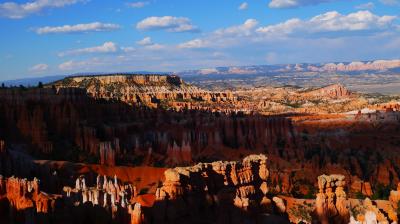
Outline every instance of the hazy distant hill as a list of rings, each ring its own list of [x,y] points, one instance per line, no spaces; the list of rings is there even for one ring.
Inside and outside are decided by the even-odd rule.
[[[188,82],[203,88],[215,90],[229,89],[248,88],[267,85],[278,86],[288,85],[309,87],[310,86],[322,86],[334,83],[343,83],[352,90],[368,92],[391,93],[400,94],[400,60],[377,60],[373,61],[324,63],[310,63],[269,65],[239,66],[222,67],[193,70],[189,70],[175,73]],[[48,76],[50,77],[31,78],[7,81],[3,82],[7,85],[17,85],[34,86],[40,81],[44,83],[52,82],[67,77],[65,76]],[[88,75],[103,75],[108,73],[86,73],[82,74],[75,74],[71,76]],[[140,71],[134,74],[161,74],[156,72]],[[120,74],[132,74],[130,73],[117,73]]]
[[[330,72],[350,74],[359,74],[367,71],[382,72],[400,72],[400,60],[395,60],[383,60],[367,61],[347,62],[325,63],[320,63],[316,64],[310,63],[290,64],[268,65],[240,66],[220,67],[195,70],[190,70],[178,73],[183,76],[210,75],[246,75],[275,74],[299,72]]]
[[[51,76],[39,77],[27,78],[11,80],[4,81],[0,81],[0,83],[4,83],[7,86],[17,86],[21,85],[26,86],[36,86],[39,82],[46,83],[53,82],[64,78],[68,75],[59,75],[57,76]]]
[[[364,92],[371,92],[400,94],[400,60],[377,60],[373,61],[338,63],[314,64],[309,63],[295,64],[268,65],[240,66],[222,67],[185,71],[178,73],[185,81],[195,84],[202,88],[215,90],[226,89],[233,89],[250,88],[258,86],[281,86],[288,85],[308,87],[328,85],[334,83],[343,83],[352,90]]]

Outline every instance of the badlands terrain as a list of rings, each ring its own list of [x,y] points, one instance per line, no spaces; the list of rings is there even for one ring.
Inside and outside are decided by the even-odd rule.
[[[207,74],[194,75],[186,79],[197,85],[187,83],[177,75],[108,74],[92,76],[73,76],[35,87],[1,87],[0,93],[0,223],[108,223],[136,224],[149,223],[370,223],[374,221],[381,223],[398,223],[400,195],[400,134],[400,105],[398,96],[357,92],[335,80],[315,77],[322,69],[337,72],[355,72],[354,76],[365,75],[362,71],[395,72],[398,61],[384,62],[379,61],[350,64],[333,64],[320,66],[300,65],[285,69],[292,74],[307,74],[319,83],[303,81],[281,86],[254,76],[249,83],[239,75],[232,82],[222,74],[215,75],[222,80],[206,80]],[[276,80],[283,80],[283,72]]]

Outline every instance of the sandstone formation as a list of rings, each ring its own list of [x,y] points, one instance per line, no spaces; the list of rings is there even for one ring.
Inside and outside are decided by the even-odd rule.
[[[194,166],[170,168],[164,172],[165,177],[163,182],[156,188],[155,192],[138,192],[138,188],[130,183],[121,181],[117,176],[113,177],[98,175],[94,183],[89,183],[85,176],[78,176],[75,180],[73,185],[64,187],[58,196],[45,193],[40,191],[40,181],[35,178],[31,181],[14,177],[6,178],[0,177],[0,217],[8,223],[15,221],[22,223],[81,223],[88,222],[96,224],[105,223],[137,224],[156,223],[196,223],[200,220],[204,223],[289,223],[289,219],[293,223],[368,223],[372,221],[386,223],[397,221],[397,191],[391,191],[390,201],[379,201],[348,199],[344,190],[345,183],[343,175],[323,175],[318,177],[319,192],[315,202],[305,203],[304,199],[300,199],[277,195],[271,187],[271,178],[266,155],[251,155],[246,157],[240,162],[219,161],[210,163],[200,163]],[[314,206],[314,212],[308,210],[305,206]]]
[[[397,221],[398,196],[396,191],[389,192],[399,181],[400,157],[397,153],[400,149],[399,140],[400,116],[397,103],[373,105],[367,114],[361,105],[370,105],[341,85],[334,85],[318,89],[287,87],[237,91],[232,93],[205,91],[186,84],[175,76],[116,76],[73,77],[44,88],[0,88],[0,172],[4,177],[1,183],[0,194],[1,215],[12,221],[43,223],[85,223],[179,223],[195,222],[200,216],[208,223],[273,223],[298,222],[347,223],[351,216],[355,222],[367,220]],[[350,109],[357,113],[320,114],[321,111],[346,111]],[[361,212],[355,213],[349,203],[358,206]],[[256,153],[268,154],[268,163],[265,156],[247,156]],[[336,175],[318,177],[324,173],[335,173]],[[366,196],[379,200],[360,200]]]
[[[204,220],[212,220],[216,218],[217,223],[241,223],[252,220],[257,217],[257,212],[272,212],[274,205],[271,199],[266,196],[269,191],[269,187],[267,181],[269,174],[266,163],[267,158],[263,155],[245,157],[241,163],[235,162],[226,162],[200,163],[192,167],[179,167],[165,171],[166,179],[162,187],[157,190],[155,206],[158,212],[155,218],[157,223],[186,223],[195,221],[197,217],[204,217]]]
[[[184,83],[180,77],[172,75],[112,75],[90,76],[80,76],[70,77],[48,85],[58,88],[69,88],[73,87],[86,89],[87,91],[92,97],[100,99],[111,99],[118,100],[135,105],[145,105],[153,107],[157,107],[163,102],[169,102],[202,101],[207,102],[233,101],[235,100],[231,92],[209,92],[188,84]]]
[[[322,97],[341,98],[345,98],[350,96],[351,94],[343,85],[339,84],[334,84],[332,85],[331,85],[314,90],[305,93],[305,95],[316,97]]]
[[[205,111],[188,111],[178,112],[138,107],[133,108],[123,103],[113,102],[106,102],[88,97],[85,92],[77,89],[64,89],[31,89],[23,91],[12,89],[8,89],[0,91],[0,107],[2,123],[0,129],[10,131],[4,132],[6,139],[12,143],[23,142],[28,143],[30,152],[34,152],[44,158],[50,158],[58,160],[72,159],[85,162],[89,160],[102,164],[112,166],[117,163],[130,165],[135,164],[140,165],[144,162],[152,163],[160,161],[168,165],[190,164],[195,157],[199,157],[203,154],[221,154],[216,149],[234,148],[241,149],[262,149],[266,147],[275,148],[278,141],[284,141],[286,145],[293,144],[293,131],[290,120],[280,117],[265,118],[261,116],[244,116],[234,113],[225,114],[221,112],[217,114]],[[169,125],[175,125],[172,130]]]
[[[324,224],[334,223],[341,224],[349,223],[350,217],[346,201],[347,199],[345,191],[344,193],[345,180],[344,182],[345,177],[342,175],[334,175],[326,176],[328,175],[323,175],[318,177],[319,194],[317,194],[316,205],[316,213],[321,223]]]
[[[247,154],[256,153],[269,153],[271,160],[271,170],[274,188],[283,193],[297,192],[303,195],[312,194],[314,188],[311,183],[322,173],[340,173],[346,176],[351,195],[359,192],[370,197],[375,191],[377,184],[392,185],[398,183],[398,155],[392,153],[398,149],[396,129],[399,125],[397,120],[390,117],[397,111],[381,112],[372,119],[357,119],[357,115],[305,115],[288,117],[283,115],[266,116],[258,115],[245,115],[241,113],[215,113],[196,110],[170,111],[129,106],[121,102],[106,101],[89,97],[85,90],[74,88],[44,89],[0,89],[0,125],[1,137],[12,150],[16,147],[28,154],[34,154],[36,158],[101,164],[110,166],[121,165],[133,166],[142,165],[165,166],[188,165],[203,161],[239,159]],[[3,157],[4,162],[0,163],[7,164],[10,160]],[[372,165],[366,166],[366,161]],[[386,121],[382,126],[381,121]]]
[[[165,180],[159,187],[154,194],[138,193],[135,186],[120,181],[117,177],[97,176],[96,183],[92,186],[88,185],[84,176],[80,176],[76,179],[74,187],[64,186],[62,195],[57,201],[62,203],[56,206],[56,198],[39,192],[39,180],[29,181],[12,177],[5,179],[1,178],[0,185],[1,196],[5,195],[10,211],[24,211],[29,208],[35,209],[25,215],[22,220],[30,220],[34,222],[40,218],[42,213],[52,217],[60,218],[61,212],[68,217],[60,223],[74,223],[83,217],[92,223],[106,223],[108,218],[113,223],[131,224],[152,223],[194,223],[201,218],[204,223],[231,223],[258,222],[262,214],[270,214],[269,220],[286,220],[284,202],[278,197],[270,198],[268,185],[269,173],[267,165],[267,157],[263,155],[251,155],[238,162],[225,162],[221,161],[210,163],[200,163],[191,167],[178,167],[165,170]],[[8,213],[9,219],[20,218],[19,213]],[[150,201],[147,205],[140,202],[146,196]],[[75,212],[81,213],[81,217],[74,217]],[[53,223],[50,218],[46,223]],[[92,211],[99,211],[98,215]],[[102,216],[107,220],[100,220]]]
[[[24,179],[14,177],[6,178],[0,175],[0,216],[2,221],[9,221],[12,223],[49,223],[51,219],[51,213],[53,213],[56,208],[56,203],[60,198],[40,191],[40,187],[39,180],[35,178],[31,181]],[[39,214],[48,214],[48,216],[43,216]],[[8,209],[8,214],[5,213]]]

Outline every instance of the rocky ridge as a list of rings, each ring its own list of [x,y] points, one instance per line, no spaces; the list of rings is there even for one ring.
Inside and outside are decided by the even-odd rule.
[[[118,100],[132,104],[139,105],[145,105],[155,107],[159,106],[162,101],[166,101],[171,102],[175,101],[179,102],[192,101],[208,102],[231,101],[235,100],[230,92],[214,92],[206,91],[194,86],[186,84],[180,77],[172,75],[141,75],[137,74],[127,75],[116,75],[84,76],[75,76],[66,78],[49,84],[47,87],[64,88],[83,88],[94,98]]]

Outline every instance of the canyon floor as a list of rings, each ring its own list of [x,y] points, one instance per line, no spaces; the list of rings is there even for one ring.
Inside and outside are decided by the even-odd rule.
[[[1,223],[188,223],[372,223],[398,223],[400,195],[400,100],[398,96],[355,91],[359,87],[334,83],[318,86],[273,86],[265,85],[222,88],[219,82],[213,89],[201,82],[199,86],[187,83],[175,75],[110,74],[93,76],[74,76],[36,87],[0,87],[0,219]]]

